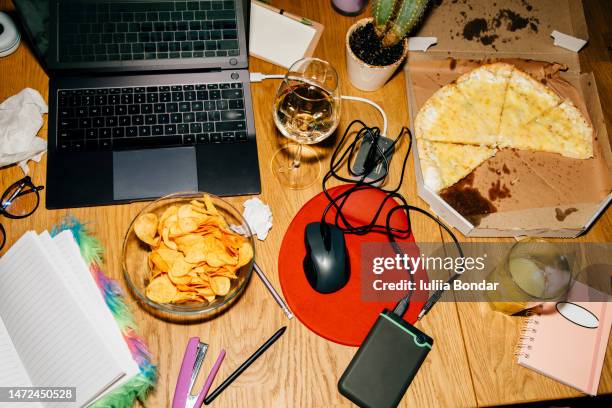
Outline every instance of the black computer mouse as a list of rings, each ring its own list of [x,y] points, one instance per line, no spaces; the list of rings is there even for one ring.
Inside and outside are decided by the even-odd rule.
[[[350,271],[344,236],[343,232],[336,226],[325,223],[315,222],[306,225],[305,234],[306,255],[303,262],[303,265],[306,277],[313,289],[320,293],[326,294],[336,292],[347,284],[349,277]]]

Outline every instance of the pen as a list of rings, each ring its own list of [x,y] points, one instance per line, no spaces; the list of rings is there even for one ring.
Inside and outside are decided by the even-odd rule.
[[[256,273],[262,281],[263,283],[271,294],[274,299],[278,304],[289,319],[292,319],[294,316],[288,306],[281,297],[275,289],[262,270],[255,262],[253,266]]]
[[[220,394],[256,360],[273,344],[282,336],[286,329],[286,326],[283,326],[262,345],[225,380],[204,400],[205,405],[209,404]]]

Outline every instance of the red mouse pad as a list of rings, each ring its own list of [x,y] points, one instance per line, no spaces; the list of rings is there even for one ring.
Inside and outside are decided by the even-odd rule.
[[[278,269],[282,290],[288,304],[296,316],[304,325],[317,334],[329,340],[348,346],[359,346],[384,308],[393,309],[396,301],[366,301],[363,295],[361,269],[361,250],[363,244],[378,242],[387,243],[388,239],[385,233],[372,232],[364,235],[345,234],[346,247],[349,255],[350,277],[347,285],[333,294],[322,294],[315,291],[308,282],[303,267],[303,260],[306,254],[304,232],[307,224],[321,220],[322,213],[329,202],[324,193],[320,193],[305,204],[296,215],[287,229],[280,249]],[[387,195],[376,189],[370,188],[351,193],[344,206],[342,212],[352,225],[362,225],[370,221]],[[404,318],[410,323],[414,323],[424,303],[413,300]],[[399,210],[392,213],[391,222],[392,227],[406,228],[408,220],[404,212]],[[394,200],[387,200],[377,220],[377,224],[385,225],[388,211],[400,203]],[[334,198],[352,186],[343,185],[328,190],[329,194]],[[414,281],[427,281],[426,271],[418,270],[414,276]],[[336,213],[332,208],[327,214],[326,221],[333,224]],[[414,239],[411,235],[404,239],[396,238],[397,243],[414,243]],[[421,292],[419,299],[424,299]]]

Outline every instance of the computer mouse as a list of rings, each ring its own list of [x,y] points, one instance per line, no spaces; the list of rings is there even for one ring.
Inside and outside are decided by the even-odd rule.
[[[337,226],[326,223],[314,222],[307,225],[305,231],[305,235],[306,255],[303,261],[304,272],[309,283],[314,290],[320,293],[327,294],[335,292],[345,286],[348,281],[350,272],[349,263],[345,242],[344,233]]]

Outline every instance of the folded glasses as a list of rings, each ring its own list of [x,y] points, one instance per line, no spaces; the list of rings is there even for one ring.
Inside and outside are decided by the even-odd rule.
[[[35,186],[28,175],[22,179],[14,183],[5,190],[0,199],[0,214],[11,219],[18,219],[25,218],[33,214],[38,207],[40,200],[39,191],[45,188],[42,186]],[[0,249],[2,249],[6,241],[6,235],[4,227],[0,223]]]

